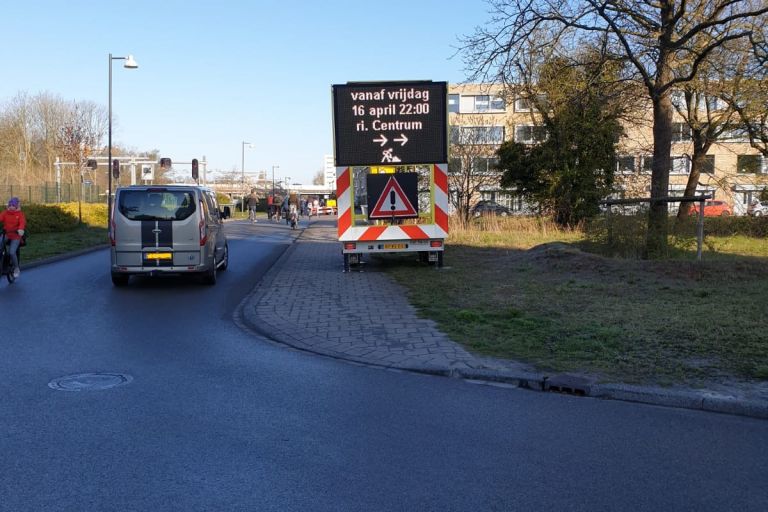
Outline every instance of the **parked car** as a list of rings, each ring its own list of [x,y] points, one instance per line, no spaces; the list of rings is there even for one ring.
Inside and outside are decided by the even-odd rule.
[[[474,217],[479,217],[482,215],[498,215],[504,217],[512,214],[508,208],[493,201],[488,201],[484,200],[479,202],[472,208],[471,212]]]
[[[726,202],[718,200],[704,201],[704,217],[710,217],[729,216],[734,214],[731,208]],[[694,203],[691,213],[698,215],[699,211],[699,203]]]
[[[226,269],[228,265],[228,247],[222,221],[227,215],[226,211],[220,209],[213,191],[201,186],[161,185],[157,186],[131,186],[117,189],[110,224],[111,254],[111,276],[114,286],[123,286],[127,284],[131,275],[157,276],[171,274],[191,274],[200,276],[206,284],[216,284],[217,271]]]
[[[755,202],[750,204],[747,210],[748,215],[755,216],[764,216],[768,215],[768,200],[763,201]]]

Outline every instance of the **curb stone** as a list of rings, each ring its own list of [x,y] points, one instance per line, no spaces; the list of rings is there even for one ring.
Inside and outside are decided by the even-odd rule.
[[[301,243],[323,242],[323,234],[310,238],[319,225],[312,223],[298,236],[280,259],[270,268],[251,294],[243,299],[238,309],[239,318],[248,328],[275,343],[357,365],[430,375],[464,379],[468,381],[493,384],[498,383],[530,390],[543,391],[559,391],[571,389],[586,397],[615,400],[760,418],[768,419],[768,400],[757,400],[740,398],[710,391],[678,390],[610,383],[598,385],[593,378],[563,374],[547,375],[543,373],[497,367],[484,367],[482,362],[473,364],[465,359],[451,362],[449,357],[443,364],[417,363],[404,356],[393,357],[393,362],[368,357],[370,350],[360,352],[348,346],[350,342],[342,344],[332,340],[326,341],[316,330],[299,337],[279,327],[281,320],[270,306],[257,304],[266,289],[273,285],[279,274],[292,264],[290,260],[297,254]],[[338,279],[347,279],[359,273],[343,274],[339,260]],[[327,265],[321,268],[321,272],[328,272]],[[429,326],[439,333],[432,321]],[[339,347],[347,348],[340,352]]]

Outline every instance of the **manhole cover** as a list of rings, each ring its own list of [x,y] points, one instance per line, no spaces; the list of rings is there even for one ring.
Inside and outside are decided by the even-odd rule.
[[[85,373],[57,378],[48,383],[49,387],[56,390],[71,391],[80,391],[103,390],[130,383],[133,379],[130,375],[119,373]]]

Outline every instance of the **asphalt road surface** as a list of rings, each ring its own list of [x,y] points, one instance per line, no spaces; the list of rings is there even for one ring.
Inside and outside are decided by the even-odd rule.
[[[229,225],[231,265],[213,288],[185,279],[136,280],[121,290],[110,285],[107,250],[24,271],[16,284],[0,283],[0,309],[4,329],[0,350],[0,511],[256,511],[432,510],[439,511],[629,510],[768,511],[768,422],[756,419],[479,385],[459,380],[373,369],[306,354],[274,345],[238,328],[231,319],[239,303],[286,248],[292,233],[283,225],[233,223]],[[88,373],[102,375],[95,383],[122,385],[100,390],[67,391],[53,388],[73,385],[63,377]]]

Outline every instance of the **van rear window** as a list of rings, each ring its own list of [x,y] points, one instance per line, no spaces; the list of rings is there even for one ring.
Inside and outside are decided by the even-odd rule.
[[[122,190],[119,195],[117,207],[122,215],[131,220],[184,220],[194,213],[196,209],[193,191],[173,190],[151,190]]]

